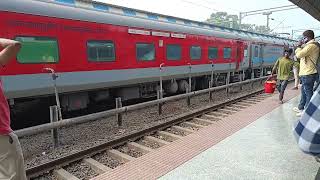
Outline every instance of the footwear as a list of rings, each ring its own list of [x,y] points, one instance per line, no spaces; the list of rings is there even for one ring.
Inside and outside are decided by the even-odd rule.
[[[283,104],[283,100],[281,100],[280,99],[279,104]]]
[[[293,87],[292,90],[298,90],[298,87]]]
[[[282,101],[283,99],[284,93],[282,92],[280,92],[279,96],[279,100]]]
[[[297,113],[299,113],[303,110],[300,110],[298,107],[294,107],[292,110]]]
[[[303,111],[300,112],[296,114],[297,117],[301,117],[303,113]]]

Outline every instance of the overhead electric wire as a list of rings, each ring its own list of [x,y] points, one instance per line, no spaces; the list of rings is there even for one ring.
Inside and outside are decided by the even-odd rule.
[[[285,18],[277,25],[272,29],[269,31],[271,32],[275,30],[279,25],[283,24],[283,23],[287,18],[288,17]]]
[[[291,7],[300,8],[295,5],[285,5],[287,6],[282,6],[271,8],[262,9],[250,11],[245,12],[245,13],[249,13],[261,11],[266,11],[274,9],[278,9],[287,7]],[[273,11],[274,12],[277,10]]]
[[[184,2],[197,6],[212,10],[216,11],[220,11],[220,10],[213,8],[200,4],[196,3],[186,0],[182,0],[180,1]]]
[[[217,3],[212,1],[206,0],[201,0],[208,3],[209,4],[214,3],[215,4]],[[228,9],[234,11],[240,12],[242,11],[232,8],[225,8],[223,9]]]

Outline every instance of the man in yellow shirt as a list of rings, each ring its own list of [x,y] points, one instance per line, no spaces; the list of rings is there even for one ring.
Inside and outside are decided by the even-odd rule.
[[[295,52],[297,58],[300,58],[300,68],[299,75],[302,83],[301,92],[301,99],[298,107],[295,107],[293,110],[297,112],[297,116],[301,116],[302,112],[308,105],[313,94],[313,89],[315,81],[318,79],[318,74],[316,66],[319,55],[319,48],[314,39],[314,33],[312,30],[308,30],[303,33],[303,39],[299,44]]]
[[[279,100],[282,105],[283,102],[283,98],[285,90],[287,86],[289,77],[292,69],[293,69],[293,66],[297,66],[297,64],[291,59],[290,58],[291,53],[292,55],[293,50],[291,49],[284,51],[284,56],[279,58],[276,62],[272,70],[272,72],[271,76],[273,76],[274,73],[277,73],[277,89],[279,92]]]

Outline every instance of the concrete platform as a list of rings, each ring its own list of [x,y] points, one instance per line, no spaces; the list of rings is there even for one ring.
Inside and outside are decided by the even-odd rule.
[[[297,146],[292,133],[292,125],[298,119],[292,111],[292,107],[297,104],[299,91],[290,90],[290,85],[285,95],[285,104],[279,105],[277,94],[218,121],[198,131],[164,146],[134,160],[94,178],[95,180],[110,179],[158,179],[162,180],[173,179],[269,179],[304,179],[302,180],[314,179],[320,164],[317,163],[314,158],[301,152]]]
[[[159,179],[161,180],[196,179],[202,180],[207,179],[267,179],[310,180],[315,179],[320,164],[316,162],[313,157],[304,154],[299,150],[292,134],[292,125],[298,118],[292,113],[292,109],[298,102],[299,98],[297,97],[277,108],[271,112],[260,118],[248,126],[235,133],[209,149]]]

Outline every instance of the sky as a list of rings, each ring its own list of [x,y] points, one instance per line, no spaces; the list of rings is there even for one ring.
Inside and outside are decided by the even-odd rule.
[[[146,10],[152,12],[199,21],[204,21],[210,17],[211,13],[222,11],[226,12],[229,14],[234,14],[239,15],[240,12],[269,8],[287,5],[292,5],[291,1],[285,0],[211,0],[95,0],[102,2],[142,10]],[[274,12],[269,16],[275,20],[270,20],[270,29],[278,33],[289,33],[291,34],[294,29],[294,36],[301,35],[304,29],[314,29],[316,36],[320,35],[320,22],[315,19],[310,15],[301,9],[300,8],[291,10],[279,12]],[[241,22],[246,23],[261,25],[266,25],[267,19],[266,15],[254,15],[245,17]]]

